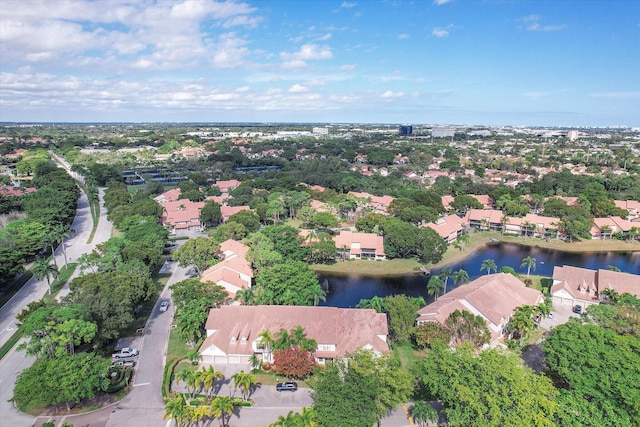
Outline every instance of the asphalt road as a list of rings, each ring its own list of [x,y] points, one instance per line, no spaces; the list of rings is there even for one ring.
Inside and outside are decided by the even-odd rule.
[[[18,373],[32,364],[35,359],[25,356],[24,352],[12,350],[0,361],[0,427],[12,427],[31,426],[36,418],[18,412],[8,400],[13,396],[13,386]],[[83,254],[92,251],[98,243],[105,241],[111,236],[112,224],[107,221],[104,207],[101,208],[101,214],[98,229],[91,243],[87,243],[93,227],[93,222],[86,195],[82,192],[77,207],[76,216],[71,228],[77,231],[74,235],[66,239],[64,243],[68,262],[73,262]],[[0,310],[0,345],[4,344],[13,334],[17,328],[15,318],[29,303],[41,299],[49,289],[46,280],[39,281],[32,277]],[[64,262],[63,250],[61,246],[55,250],[55,258],[58,265],[62,266]],[[68,284],[60,292],[59,296],[68,293]],[[101,200],[104,193],[100,190]]]

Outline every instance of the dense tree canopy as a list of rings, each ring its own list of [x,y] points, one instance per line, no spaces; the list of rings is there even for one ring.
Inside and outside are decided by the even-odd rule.
[[[337,359],[327,363],[325,369],[320,371],[309,380],[319,427],[353,427],[372,426],[376,423],[391,410],[407,400],[412,389],[411,381],[407,373],[401,369],[397,361],[388,355],[378,357],[369,351],[361,350],[348,356],[346,360]]]
[[[522,366],[519,358],[515,355],[491,349],[483,351],[476,356],[470,347],[460,346],[455,351],[442,344],[435,344],[425,358],[414,366],[414,371],[420,387],[429,400],[438,400],[442,402],[449,423],[454,426],[554,426],[555,403],[554,399],[556,392],[550,380],[545,377],[537,375],[530,369]]]
[[[595,325],[569,322],[554,329],[552,335],[543,344],[545,359],[550,369],[559,380],[561,390],[557,417],[560,425],[583,426],[630,426],[640,424],[640,339],[630,335],[618,335],[614,330]]]
[[[316,274],[305,262],[299,261],[289,261],[286,263],[279,263],[263,269],[256,279],[256,284],[252,289],[255,300],[255,304],[280,305],[313,305],[325,299],[325,294],[321,287]]]

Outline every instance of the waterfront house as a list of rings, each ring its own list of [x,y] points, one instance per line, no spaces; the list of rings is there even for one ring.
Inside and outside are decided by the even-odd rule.
[[[347,230],[343,230],[335,238],[335,245],[339,256],[348,259],[357,259],[380,260],[386,259],[386,255],[384,249],[384,238],[374,233],[358,233]]]
[[[213,282],[225,288],[229,294],[232,299],[238,291],[242,289],[246,289],[252,287],[252,280],[254,276],[251,264],[247,259],[247,255],[249,247],[240,242],[230,239],[220,244],[220,249],[224,257],[220,262],[210,267],[203,272],[200,281],[204,283],[207,282]]]
[[[506,331],[506,327],[517,307],[524,305],[535,306],[544,302],[544,296],[540,291],[527,287],[521,280],[510,274],[500,273],[482,276],[469,283],[454,289],[438,298],[438,300],[417,311],[417,325],[429,322],[437,322],[444,325],[449,315],[456,310],[466,311],[483,318],[491,334],[489,346],[495,346],[504,335]]]
[[[317,363],[323,364],[328,360],[345,357],[349,353],[362,349],[369,349],[379,355],[390,350],[387,342],[388,328],[386,315],[371,309],[359,309],[328,307],[294,306],[244,306],[230,305],[210,310],[206,324],[206,338],[199,350],[203,363],[224,364],[247,364],[254,354],[266,361],[273,362],[273,354],[262,342],[260,335],[263,331],[269,331],[273,337],[282,329],[289,331],[298,326],[303,327],[307,338],[316,340],[317,344],[314,356]]]
[[[594,304],[599,304],[603,297],[602,293],[606,289],[611,289],[619,294],[628,293],[640,298],[640,276],[631,274],[600,269],[594,270],[570,266],[555,266],[553,273],[553,283],[550,290],[554,304],[580,306],[585,309]]]

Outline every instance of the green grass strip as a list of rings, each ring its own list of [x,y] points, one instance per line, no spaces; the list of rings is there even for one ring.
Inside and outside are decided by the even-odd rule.
[[[14,334],[10,337],[8,341],[3,344],[0,348],[0,360],[2,360],[7,353],[13,348],[22,337],[22,331],[19,327]]]

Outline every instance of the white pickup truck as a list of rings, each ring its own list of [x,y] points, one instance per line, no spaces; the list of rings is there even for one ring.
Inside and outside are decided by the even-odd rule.
[[[123,348],[117,352],[112,354],[112,358],[124,358],[136,356],[139,354],[139,350],[131,348],[127,347]]]

